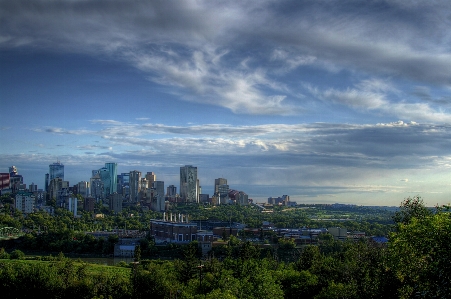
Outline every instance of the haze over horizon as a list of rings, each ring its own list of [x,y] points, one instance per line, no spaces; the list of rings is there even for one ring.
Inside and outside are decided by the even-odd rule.
[[[243,191],[258,201],[287,194],[298,203],[339,203],[398,206],[405,197],[420,195],[429,206],[451,203],[451,23],[451,2],[447,1],[288,1],[108,1],[0,0],[0,173],[15,165],[27,185],[33,182],[43,188],[48,165],[59,160],[65,165],[65,178],[72,185],[90,178],[91,170],[101,168],[107,162],[118,162],[118,173],[134,170],[156,172],[157,179],[179,187],[179,167],[186,165],[197,166],[202,191],[211,195],[215,178],[226,177],[231,188]]]

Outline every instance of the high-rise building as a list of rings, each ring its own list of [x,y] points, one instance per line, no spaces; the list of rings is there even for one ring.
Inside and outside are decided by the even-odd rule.
[[[218,186],[218,194],[216,194],[220,197],[219,201],[219,204],[225,204],[229,202],[229,185],[225,184]]]
[[[124,198],[128,198],[129,194],[129,189],[130,173],[122,173],[119,175],[117,175],[117,191],[118,193],[123,195]]]
[[[98,201],[102,200],[104,195],[104,186],[99,174],[98,173],[90,179],[90,195]]]
[[[106,199],[108,195],[112,193],[110,187],[111,189],[111,176],[109,170],[106,168],[104,167],[99,169],[99,177],[103,184],[103,198],[105,198]]]
[[[105,168],[108,169],[110,177],[110,179],[109,194],[117,192],[117,163],[105,163]]]
[[[56,178],[61,178],[64,182],[64,165],[58,161],[54,163],[49,165],[49,181],[50,181]]]
[[[78,213],[78,199],[75,195],[71,194],[68,196],[67,209],[71,212],[72,212],[74,217],[76,217]]]
[[[155,181],[152,183],[152,187],[155,191],[154,193],[155,201],[155,205],[153,206],[154,210],[159,211],[164,211],[165,209],[165,203],[164,186],[164,182],[162,181]]]
[[[10,184],[9,188],[11,189],[13,193],[15,193],[19,191],[24,191],[25,187],[23,183],[23,179],[22,175],[17,174],[15,175],[10,175]]]
[[[29,186],[28,189],[29,192],[37,192],[38,188],[37,189],[37,185],[32,182]]]
[[[63,198],[69,194],[69,182],[57,177],[57,178],[51,180],[49,184],[49,198],[51,199],[55,199],[58,206],[62,206],[61,205],[65,199]]]
[[[78,194],[80,194],[83,198],[87,198],[89,195],[90,194],[89,189],[90,185],[89,182],[83,181],[82,181],[77,184],[77,190]]]
[[[167,194],[165,194],[169,197],[175,197],[177,193],[177,189],[176,186],[172,185],[171,185],[167,187]]]
[[[84,201],[84,207],[83,205],[84,210],[89,212],[93,212],[94,210],[96,199],[93,197],[86,197]]]
[[[186,165],[180,168],[180,196],[184,202],[193,203],[198,203],[199,186],[199,182],[197,178],[197,168],[190,165]]]
[[[138,193],[140,192],[141,188],[141,173],[140,171],[134,170],[135,171],[131,171],[129,176],[130,200],[132,202],[137,202],[138,200]]]
[[[122,212],[122,208],[123,198],[121,194],[115,193],[113,193],[109,195],[109,206],[110,210],[114,211],[114,213],[118,213]]]
[[[156,174],[153,172],[147,172],[146,176],[145,177],[148,183],[148,187],[152,187],[153,186],[153,182],[157,181],[156,180]]]
[[[227,185],[227,179],[223,178],[218,178],[216,179],[215,180],[214,188],[214,192],[216,195],[219,191],[219,186],[222,185]]]

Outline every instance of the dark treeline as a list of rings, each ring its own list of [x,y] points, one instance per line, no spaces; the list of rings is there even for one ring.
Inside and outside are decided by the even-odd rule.
[[[289,243],[280,245],[277,251],[261,248],[249,242],[244,242],[232,237],[227,244],[211,253],[209,258],[201,259],[199,249],[195,242],[179,248],[179,258],[172,260],[140,260],[140,246],[136,253],[137,262],[129,265],[125,268],[103,266],[104,270],[92,271],[89,265],[64,258],[61,254],[56,261],[45,262],[0,260],[0,285],[2,298],[198,298],[366,298],[449,298],[451,293],[451,217],[448,209],[438,208],[433,212],[423,206],[421,200],[415,198],[406,200],[394,217],[396,228],[390,235],[389,245],[382,245],[366,240],[355,242],[339,242],[329,239],[316,246],[307,246],[300,250],[292,248]],[[294,262],[284,262],[277,257],[284,252],[295,255]],[[16,250],[14,257],[2,250],[2,258],[23,258]]]
[[[4,249],[0,250],[0,291],[2,298],[216,298],[366,298],[451,298],[451,215],[447,206],[433,210],[425,208],[420,198],[406,199],[393,217],[394,225],[387,244],[380,244],[364,239],[357,241],[335,241],[331,238],[323,238],[317,247],[311,245],[297,249],[289,240],[281,240],[277,246],[261,246],[232,237],[224,245],[214,248],[207,257],[202,257],[196,241],[184,246],[167,245],[166,250],[172,250],[176,258],[171,260],[143,259],[152,245],[142,243],[135,252],[136,263],[119,267],[96,266],[96,271],[92,265],[65,258],[62,253],[49,261],[27,261],[18,249],[11,251]],[[112,245],[115,240],[104,240]]]

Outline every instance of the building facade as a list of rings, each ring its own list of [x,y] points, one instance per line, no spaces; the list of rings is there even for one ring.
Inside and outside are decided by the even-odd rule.
[[[122,195],[117,193],[114,193],[109,195],[109,209],[113,211],[117,214],[122,212],[122,207],[123,199]]]
[[[29,192],[18,192],[16,195],[14,205],[15,203],[15,208],[23,213],[27,213],[26,214],[35,212],[34,211],[35,201],[35,196],[33,193]]]
[[[83,181],[82,181],[77,184],[77,190],[78,194],[79,194],[84,198],[88,197],[90,195],[89,186],[90,186],[89,182]]]
[[[154,181],[152,184],[152,189],[154,189],[154,192],[152,202],[151,209],[157,211],[164,211],[165,209],[165,201],[164,186],[164,182],[162,181]]]
[[[58,161],[54,163],[49,165],[49,181],[50,181],[56,178],[61,178],[64,182],[64,165],[60,162]]]
[[[199,186],[199,182],[197,178],[197,168],[190,165],[186,165],[180,168],[180,196],[184,202],[191,203],[198,203]]]
[[[129,177],[129,185],[130,199],[129,197],[130,202],[137,202],[138,200],[138,195],[141,190],[141,172],[136,170],[130,172]]]
[[[117,163],[105,163],[105,167],[104,168],[108,169],[109,175],[109,193],[107,194],[111,194],[117,192]]]
[[[172,220],[167,221],[163,220],[150,220],[150,232],[152,236],[154,236],[156,242],[159,243],[163,242],[174,243],[188,243],[197,240],[197,227],[196,223],[191,223],[183,221],[184,215],[179,215],[178,219],[176,214],[173,219],[172,213],[170,217]]]

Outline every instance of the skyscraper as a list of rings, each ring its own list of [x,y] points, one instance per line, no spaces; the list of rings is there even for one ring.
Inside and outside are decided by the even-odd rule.
[[[219,186],[222,185],[227,185],[227,179],[223,178],[217,178],[216,180],[215,178],[214,190],[214,194],[217,194],[219,191]]]
[[[49,165],[49,181],[50,181],[56,178],[61,178],[64,182],[64,165],[58,161],[54,163]]]
[[[153,172],[147,172],[146,176],[145,177],[148,183],[148,187],[151,188],[153,186],[153,182],[157,181],[156,180],[156,174]]]
[[[129,194],[129,183],[130,173],[122,173],[119,175],[117,175],[117,191],[118,193],[123,195],[123,197],[128,198]]]
[[[173,185],[171,185],[167,187],[167,194],[165,194],[169,197],[175,197],[177,192],[177,188]]]
[[[108,195],[112,193],[110,187],[111,189],[111,178],[109,170],[105,167],[99,169],[99,175],[101,182],[102,180],[103,188],[103,194],[102,198],[106,198],[105,199],[109,196]]]
[[[198,203],[199,182],[197,178],[197,168],[190,165],[186,165],[180,168],[180,195],[182,199],[186,202],[193,203]]]
[[[130,172],[129,181],[129,182],[130,202],[137,202],[138,200],[138,194],[141,189],[140,190],[141,184],[141,172],[139,171],[135,170]]]
[[[159,211],[164,211],[165,209],[165,205],[164,186],[164,182],[162,181],[155,181],[152,183],[152,187],[155,191],[154,195],[156,198],[154,209],[154,210]]]
[[[105,168],[108,169],[110,178],[110,183],[109,190],[110,194],[117,192],[117,163],[105,163]]]

